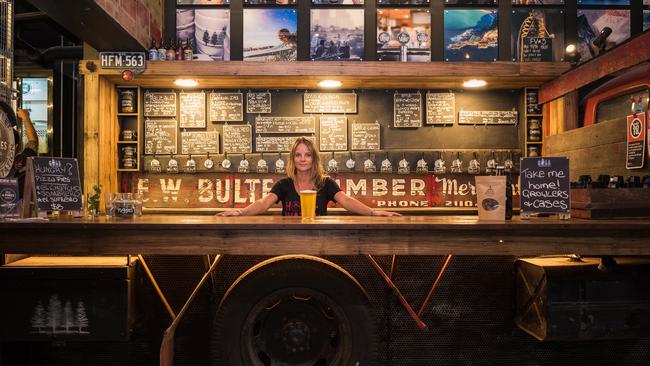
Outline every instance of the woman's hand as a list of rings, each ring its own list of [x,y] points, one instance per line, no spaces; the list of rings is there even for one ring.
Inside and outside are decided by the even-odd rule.
[[[228,217],[239,216],[243,216],[242,213],[243,212],[239,209],[234,209],[236,210],[230,210],[221,212],[215,215],[216,216]]]
[[[386,211],[376,210],[372,210],[371,215],[372,216],[376,216],[391,217],[400,216],[402,215],[396,212]]]
[[[30,118],[30,115],[28,111],[20,108],[18,108],[16,112],[16,116],[22,121],[24,122],[26,119]]]

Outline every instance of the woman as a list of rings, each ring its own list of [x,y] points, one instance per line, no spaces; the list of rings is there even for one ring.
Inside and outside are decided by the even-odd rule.
[[[339,205],[347,210],[361,215],[372,216],[401,216],[395,212],[375,210],[369,207],[342,191],[334,180],[325,175],[318,152],[310,138],[300,137],[293,143],[287,168],[288,177],[277,181],[269,194],[245,208],[220,213],[219,216],[246,216],[264,213],[275,203],[282,201],[282,216],[300,216],[300,198],[298,192],[305,190],[317,190],[316,215],[321,216],[327,215],[327,205],[330,201],[334,201]]]

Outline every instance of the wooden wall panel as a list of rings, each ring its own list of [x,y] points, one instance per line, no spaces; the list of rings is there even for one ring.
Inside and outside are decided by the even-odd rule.
[[[84,74],[84,114],[83,129],[84,133],[83,140],[84,147],[83,162],[83,186],[84,194],[91,191],[93,185],[98,184],[99,154],[100,138],[99,140],[100,112],[99,114],[100,106],[99,79],[98,74],[94,73]]]
[[[116,118],[117,95],[115,91],[115,85],[103,77],[99,84],[99,99],[104,102],[99,105],[99,138],[102,142],[99,147],[99,151],[98,182],[102,187],[102,192],[117,192],[117,180],[116,167],[118,166],[117,159],[117,146],[116,142],[118,138],[119,130]]]

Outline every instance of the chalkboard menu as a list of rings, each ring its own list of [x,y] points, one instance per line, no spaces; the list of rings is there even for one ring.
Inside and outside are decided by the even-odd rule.
[[[304,104],[303,105],[303,109],[304,113],[357,113],[357,95],[354,93],[305,93],[303,97]]]
[[[426,93],[426,124],[453,124],[455,120],[455,93]]]
[[[219,133],[216,131],[193,131],[189,132],[181,132],[181,154],[198,154],[215,153],[219,153]]]
[[[223,128],[223,144],[224,152],[229,153],[252,153],[252,131],[250,125],[225,125]]]
[[[346,151],[347,149],[348,132],[347,125],[347,118],[344,116],[322,116],[320,119],[320,151]]]
[[[19,216],[20,212],[19,197],[18,180],[15,178],[0,178],[0,219],[6,217],[14,217]]]
[[[380,150],[380,125],[376,123],[352,123],[352,150]]]
[[[411,93],[403,94],[399,93],[394,95],[394,126],[399,128],[420,127],[422,123],[422,117],[421,94],[417,93]]]
[[[210,93],[210,121],[243,121],[244,117],[243,112],[243,97],[242,93]]]
[[[144,125],[145,130],[144,147],[144,154],[148,155],[155,154],[177,154],[177,121],[174,119],[146,119]]]
[[[247,95],[247,113],[272,113],[271,100],[271,93],[266,92],[262,93],[249,92]]]
[[[526,88],[526,108],[528,114],[542,114],[541,107],[539,104],[539,89],[535,88]]]
[[[522,213],[568,213],[570,210],[570,194],[569,159],[565,157],[530,157],[532,158],[521,158],[520,189],[520,209]]]
[[[503,111],[459,111],[459,124],[477,124],[500,125],[512,125],[516,124],[518,115],[517,111],[509,110]]]
[[[257,117],[255,123],[256,133],[315,133],[315,118],[311,117]]]
[[[522,40],[521,50],[522,54],[521,61],[528,62],[553,61],[553,54],[552,39],[547,37],[524,37]]]
[[[267,137],[258,136],[256,139],[256,152],[284,152],[289,151],[296,138],[295,136],[281,137],[277,136]]]
[[[172,92],[154,92],[152,93],[144,93],[144,116],[155,117],[176,117],[176,93]]]
[[[38,211],[83,211],[82,196],[82,190],[79,177],[79,171],[77,159],[71,158],[35,157],[30,157],[30,170],[32,178],[33,190],[35,194],[34,200]]]
[[[180,103],[180,128],[206,128],[205,109],[205,93],[179,93]]]

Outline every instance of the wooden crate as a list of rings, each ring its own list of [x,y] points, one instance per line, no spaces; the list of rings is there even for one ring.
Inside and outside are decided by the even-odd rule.
[[[650,189],[646,188],[625,188],[609,189],[605,188],[599,189],[588,188],[584,189],[571,189],[571,216],[577,218],[595,219],[600,218],[627,217],[650,217]]]

